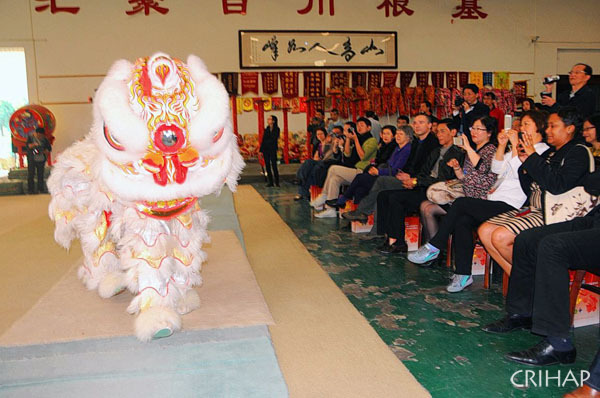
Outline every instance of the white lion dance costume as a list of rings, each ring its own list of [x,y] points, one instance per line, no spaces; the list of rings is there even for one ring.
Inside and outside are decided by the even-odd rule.
[[[208,216],[201,208],[197,198],[220,190],[225,182],[234,191],[238,177],[244,165],[229,118],[229,98],[222,84],[209,72],[199,58],[190,55],[186,64],[159,52],[151,57],[138,59],[134,65],[123,59],[115,63],[98,89],[94,103],[94,119],[90,134],[61,153],[48,181],[52,199],[49,210],[50,216],[56,223],[55,240],[68,249],[72,240],[78,237],[85,257],[78,273],[88,289],[97,289],[100,297],[107,298],[127,289],[135,295],[127,311],[136,315],[135,328],[137,337],[143,341],[166,336],[181,328],[181,315],[199,307],[199,299],[193,287],[202,283],[200,268],[207,255],[200,248],[209,238],[207,232]]]

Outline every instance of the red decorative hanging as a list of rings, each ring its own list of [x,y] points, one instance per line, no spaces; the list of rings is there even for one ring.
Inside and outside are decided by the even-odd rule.
[[[444,72],[431,72],[431,77],[432,85],[436,88],[440,88],[444,87]]]
[[[381,72],[368,72],[368,84],[367,89],[370,91],[375,88],[380,88],[381,86]]]
[[[360,87],[365,88],[367,87],[367,73],[365,72],[352,72],[352,88],[356,89],[356,88]]]
[[[457,72],[446,72],[446,87],[450,89],[453,89],[458,87],[457,82]]]
[[[429,83],[429,72],[416,72],[417,80],[417,86],[420,87],[426,87]]]
[[[400,72],[400,87],[403,91],[407,88],[408,88],[413,78],[414,72]]]
[[[344,71],[342,72],[330,72],[330,88],[335,89],[341,89],[349,86],[349,77],[348,72]]]
[[[278,76],[277,72],[263,72],[261,73],[263,93],[271,95],[276,93],[279,91],[278,84]]]
[[[325,97],[325,72],[303,72],[304,76],[304,96],[311,98],[320,97]]]
[[[383,87],[395,87],[398,74],[398,72],[383,72]]]
[[[299,85],[298,72],[279,72],[279,76],[281,85],[282,95],[285,98],[295,98],[299,96]]]
[[[258,80],[259,72],[241,72],[242,91],[242,95],[247,94],[245,93],[252,92],[258,94],[259,92]]]
[[[469,80],[469,72],[459,72],[459,77],[458,79],[459,85],[461,89],[464,88],[465,85],[468,84]]]

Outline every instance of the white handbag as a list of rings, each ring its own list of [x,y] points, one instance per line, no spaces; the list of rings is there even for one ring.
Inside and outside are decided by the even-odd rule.
[[[575,218],[584,216],[592,210],[598,203],[598,197],[591,195],[585,191],[583,186],[577,186],[564,193],[556,195],[546,192],[544,196],[545,224],[548,225],[571,220]],[[588,172],[593,173],[595,169],[595,165],[593,156],[589,148],[584,145],[578,144],[586,149],[588,153],[590,163]]]

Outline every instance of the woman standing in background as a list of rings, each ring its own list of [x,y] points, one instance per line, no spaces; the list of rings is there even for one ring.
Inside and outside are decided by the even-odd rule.
[[[263,136],[260,148],[260,152],[263,154],[268,180],[267,187],[280,186],[279,181],[279,175],[277,165],[277,157],[278,143],[280,132],[277,122],[278,122],[277,117],[272,115],[267,118],[267,126],[264,130]]]

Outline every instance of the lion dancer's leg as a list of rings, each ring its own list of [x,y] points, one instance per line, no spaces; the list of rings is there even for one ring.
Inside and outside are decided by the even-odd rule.
[[[108,212],[100,212],[100,214],[90,213],[82,216],[76,221],[80,226],[80,238],[84,259],[83,264],[78,271],[78,276],[84,283],[88,289],[93,290],[97,289],[100,296],[104,298],[110,297],[122,291],[125,285],[124,276],[120,268],[120,263],[116,249],[115,244],[107,233],[110,223]]]
[[[143,341],[168,336],[181,328],[181,315],[198,307],[199,299],[192,287],[201,283],[199,271],[205,256],[200,249],[202,242],[205,238],[206,232],[200,234],[192,239],[192,224],[205,225],[205,217],[201,215],[202,223],[192,221],[200,218],[191,216],[187,218],[182,216],[166,221],[142,217],[132,220],[130,232],[124,240],[120,251],[122,263],[127,272],[128,287],[132,292],[139,292],[129,306],[128,311],[133,314],[138,314],[135,324],[136,336]],[[143,220],[144,229],[140,229],[139,220]],[[191,223],[180,222],[182,217]]]
[[[201,250],[203,243],[211,241],[207,231],[207,226],[209,221],[209,217],[205,212],[201,210],[198,202],[196,202],[193,209],[171,220],[172,226],[174,248],[172,252],[172,257],[176,260],[175,264],[175,272],[171,279],[173,286],[179,290],[181,298],[177,305],[177,310],[181,315],[190,312],[199,307],[200,301],[197,293],[192,287],[202,285],[202,279],[200,274],[202,263],[206,260],[206,256],[205,252]]]

